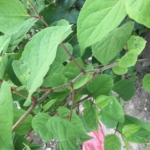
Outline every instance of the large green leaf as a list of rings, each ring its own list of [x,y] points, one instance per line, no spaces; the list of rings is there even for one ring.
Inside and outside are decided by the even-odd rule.
[[[121,75],[127,73],[128,69],[124,67],[116,66],[112,68],[113,72],[118,75]]]
[[[15,60],[13,63],[13,68],[15,73],[21,82],[27,89],[29,92],[28,98],[24,105],[26,106],[30,105],[31,101],[31,96],[42,83],[43,82],[43,78],[46,74],[49,69],[50,64],[51,65],[55,58],[58,44],[62,42],[71,32],[71,30],[70,25],[66,26],[58,26],[47,28],[38,33],[33,37],[31,41],[29,41],[27,45],[26,44],[25,49],[20,59],[21,60]]]
[[[78,143],[79,142],[83,142],[89,139],[89,138],[85,133],[80,130],[78,130],[76,126],[72,123],[69,121],[65,119],[63,119],[59,117],[49,117],[48,119],[47,115],[43,113],[39,113],[33,118],[32,125],[35,132],[40,135],[41,138],[45,141],[49,141],[53,139],[57,139],[59,143],[58,148],[58,150],[62,150],[71,149],[79,150]]]
[[[143,79],[142,81],[143,87],[144,87],[146,91],[150,92],[150,74],[146,74]]]
[[[122,49],[123,48],[130,37],[131,35],[131,33],[134,27],[134,23],[133,22],[129,22],[118,28],[116,29],[111,32],[105,36],[97,43],[93,45],[93,49],[92,49],[94,57],[104,65],[106,66]]]
[[[25,20],[25,19],[29,18],[29,16],[26,12],[23,6],[23,4],[21,4],[21,2],[17,0],[13,0],[13,3],[12,0],[0,0],[0,14],[1,12],[0,18],[1,22],[0,20],[0,31],[2,31],[4,33],[9,35],[15,33],[21,25]]]
[[[19,125],[15,131],[18,135],[24,135],[29,131],[32,129],[31,123],[32,121],[32,116],[31,115],[27,115],[29,116]],[[14,122],[13,120],[14,124],[22,117],[22,115],[27,111],[25,111],[21,109],[14,108],[13,112],[14,118]]]
[[[95,99],[96,103],[99,108],[104,108],[106,106],[108,106],[106,105],[110,102],[111,98],[110,96],[102,95],[99,96]]]
[[[20,26],[16,31],[14,34],[12,34],[10,42],[10,44],[7,51],[10,52],[14,50],[22,39],[23,39],[25,35],[34,24],[37,20],[38,19],[32,18],[29,19],[23,22]]]
[[[149,12],[150,5],[150,1],[148,0],[135,0],[137,1],[133,0],[126,0],[125,2],[126,10],[130,18],[135,20],[135,21],[148,27],[149,29],[150,27],[150,10]]]
[[[106,106],[101,110],[101,114],[104,114],[109,117],[119,122],[123,122],[124,120],[124,114],[123,109],[121,105],[118,101],[114,96],[110,96],[110,100],[111,99],[107,105],[108,106]]]
[[[3,150],[14,150],[12,140],[12,134],[13,118],[13,103],[10,87],[4,80],[1,86],[0,93],[0,121],[1,119],[0,124],[0,149]]]
[[[104,150],[121,150],[121,143],[119,138],[114,134],[110,134],[106,136],[104,142]]]
[[[135,90],[134,86],[134,82],[129,80],[121,80],[117,82],[116,82],[113,88],[114,91],[118,93],[121,98],[126,101],[126,100],[130,100],[134,94]]]
[[[94,97],[96,97],[102,94],[107,95],[109,94],[110,90],[111,90],[113,85],[113,81],[111,77],[111,76],[104,74],[100,75],[99,75],[92,80],[88,85],[87,88],[91,93]]]
[[[78,21],[77,24],[77,34],[80,45],[82,55],[83,54],[86,47],[90,46],[96,43],[104,36],[115,28],[119,25],[126,15],[124,0],[86,0],[86,1],[79,15]]]
[[[84,104],[84,119],[86,123],[89,127],[90,129],[95,130],[97,131],[98,129],[98,113],[96,108],[93,104],[92,106],[92,101],[85,101]]]

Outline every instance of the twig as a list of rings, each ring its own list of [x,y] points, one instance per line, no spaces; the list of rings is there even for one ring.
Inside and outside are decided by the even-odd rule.
[[[80,72],[86,73],[85,72],[83,69],[74,58],[70,53],[66,47],[62,42],[61,45],[69,56],[74,62],[76,65],[80,70]]]
[[[44,19],[43,19],[35,8],[30,0],[27,1],[30,3],[30,4],[32,8],[35,12],[37,15],[37,17],[35,16],[33,16],[35,19],[35,17],[38,18],[44,23],[42,24],[45,24],[48,28],[49,26]],[[32,16],[31,16],[31,17],[32,17]]]

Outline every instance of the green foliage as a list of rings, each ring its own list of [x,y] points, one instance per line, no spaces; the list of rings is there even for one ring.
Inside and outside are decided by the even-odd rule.
[[[121,150],[121,144],[120,140],[116,135],[112,134],[108,135],[107,135],[104,142],[104,149],[107,150],[113,150],[111,149],[117,150]]]
[[[30,131],[34,134],[37,134],[43,141],[48,142],[53,139],[58,140],[57,150],[80,150],[79,145],[92,138],[87,136],[87,132],[94,130],[98,131],[98,123],[102,122],[106,126],[110,128],[115,128],[123,138],[127,149],[129,149],[129,142],[143,143],[147,149],[147,145],[150,141],[150,124],[131,116],[124,115],[122,100],[127,101],[131,99],[134,94],[134,81],[131,76],[135,73],[131,67],[135,68],[136,62],[139,61],[139,56],[145,48],[146,40],[140,36],[142,31],[150,27],[150,14],[149,12],[150,4],[149,0],[138,1],[130,0],[70,0],[20,0],[0,0],[0,7],[0,85],[0,115],[1,120],[0,127],[0,149],[5,150],[14,150],[27,149],[35,150],[40,149],[41,145],[33,143],[27,139]],[[116,135],[112,134],[105,137],[104,146],[105,150],[121,150],[121,143],[119,139]],[[142,81],[144,88],[150,93],[150,74],[146,74]],[[81,104],[84,110],[80,109]]]

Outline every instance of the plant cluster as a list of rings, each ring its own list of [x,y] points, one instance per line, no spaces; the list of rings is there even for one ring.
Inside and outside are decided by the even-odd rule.
[[[98,130],[99,119],[106,127],[115,128],[115,133],[107,135],[104,141],[104,150],[121,150],[121,143],[119,137],[115,134],[119,133],[125,142],[126,149],[130,150],[128,142],[143,143],[148,150],[147,144],[150,142],[150,124],[131,116],[124,114],[122,102],[130,100],[134,94],[134,79],[132,75],[137,61],[142,61],[137,58],[145,48],[146,42],[140,35],[144,30],[150,28],[150,1],[148,0],[60,0],[0,0],[0,121],[0,150],[36,150],[42,146],[27,139],[31,131],[38,135],[45,143],[55,138],[58,142],[57,150],[80,150],[79,145],[92,138],[86,134],[93,130]],[[150,93],[150,74],[146,74],[143,79],[143,87]],[[81,112],[79,108],[82,105],[85,109]]]

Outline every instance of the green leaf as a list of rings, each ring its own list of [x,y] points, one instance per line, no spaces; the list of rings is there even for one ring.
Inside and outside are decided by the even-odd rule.
[[[143,79],[142,81],[143,87],[144,87],[146,91],[150,92],[150,74],[146,74]]]
[[[24,144],[26,148],[26,150],[31,150],[29,146],[25,144]]]
[[[74,9],[72,9],[69,13],[65,13],[64,16],[64,17],[68,22],[72,24],[76,24],[78,18],[79,12],[78,10]]]
[[[149,12],[150,5],[150,1],[148,0],[135,0],[137,1],[133,0],[127,0],[125,1],[126,11],[130,18],[141,24],[142,24],[148,27],[149,29],[150,27],[150,10]]]
[[[33,37],[31,41],[29,41],[27,45],[26,44],[25,49],[20,59],[13,62],[13,68],[15,73],[23,85],[26,87],[29,92],[28,98],[27,99],[24,105],[27,106],[31,104],[31,96],[42,83],[43,82],[43,78],[46,74],[49,69],[50,64],[51,65],[55,58],[58,44],[62,42],[71,32],[71,30],[70,25],[66,26],[58,26],[47,28],[38,33]]]
[[[104,114],[115,120],[119,122],[123,122],[124,120],[124,114],[123,109],[121,105],[118,101],[114,96],[110,96],[110,100],[111,99],[107,105],[108,106],[106,106],[101,110],[101,114]]]
[[[112,68],[113,72],[118,75],[122,75],[128,72],[128,69],[124,67],[116,66]]]
[[[93,76],[88,74],[83,76],[78,80],[76,81],[74,85],[74,89],[78,89],[87,83],[92,77]]]
[[[71,119],[71,123],[73,123],[76,127],[77,129],[85,133],[86,133],[86,131],[81,120],[77,114],[73,111],[72,114]],[[70,110],[66,108],[61,106],[61,107],[58,108],[58,113],[60,117],[65,118],[66,116],[67,120],[70,114]]]
[[[4,35],[5,36],[0,36],[0,55],[2,51],[4,53],[5,53],[7,49],[10,42],[11,38],[10,36]]]
[[[90,128],[93,130],[97,131],[98,129],[98,113],[96,108],[94,105],[93,106],[91,101],[84,101],[84,119],[86,123],[89,127]],[[89,105],[87,108],[86,105]]]
[[[129,80],[121,80],[117,82],[116,82],[113,87],[113,91],[117,92],[122,99],[126,101],[131,99],[134,94],[135,90],[134,86],[134,82]]]
[[[136,50],[138,56],[141,52],[142,52],[145,47],[146,43],[146,40],[141,37],[137,36],[130,36],[132,37],[128,40],[127,44],[128,48],[129,51],[134,50]]]
[[[32,126],[36,134],[37,133],[39,134],[41,139],[44,141],[48,141],[52,139],[53,135],[51,134],[50,133],[46,125],[46,124],[50,117],[48,114],[44,113],[38,113],[32,120]]]
[[[65,66],[63,70],[63,74],[69,79],[71,80],[75,78],[76,76],[80,74],[80,70],[76,65],[74,62],[75,61],[72,61],[70,62]],[[83,70],[85,68],[84,64],[81,58],[74,59],[77,61],[77,62],[81,67]]]
[[[13,118],[13,103],[10,87],[4,80],[2,84],[1,83],[0,96],[0,116],[1,120],[0,127],[0,149],[3,150],[14,150],[12,140],[12,134]]]
[[[16,32],[13,33],[11,37],[10,44],[8,48],[7,52],[12,52],[14,50],[24,37],[25,35],[34,24],[37,20],[38,19],[32,18],[29,19],[23,22],[20,26],[16,31]]]
[[[8,62],[8,58],[5,54],[4,56],[0,56],[0,79],[3,79],[4,74],[6,70]]]
[[[34,130],[37,134],[40,134],[40,136],[44,141],[48,141],[53,139],[57,139],[59,143],[58,148],[58,150],[71,149],[79,150],[78,143],[79,142],[83,142],[87,140],[89,140],[89,138],[83,131],[82,133],[80,129],[78,132],[78,130],[74,124],[73,124],[69,121],[65,119],[63,119],[59,117],[49,117],[49,120],[47,116],[47,115],[43,113],[38,113],[33,119],[32,125]]]
[[[134,124],[141,127],[140,128],[138,131],[131,135],[125,138],[127,139],[127,140],[132,142],[139,143],[147,143],[145,142],[150,140],[150,124],[147,123],[134,117],[126,115],[125,117],[125,121],[123,123],[119,123],[118,130],[119,132],[123,132],[122,131],[124,127],[124,126],[132,124]]]
[[[33,116],[32,118],[32,115],[28,115],[26,119],[18,126],[16,130],[15,129],[16,134],[20,135],[24,135],[29,132],[32,128],[31,124]],[[22,109],[20,109],[14,108],[13,112],[14,118],[14,122],[13,120],[14,124],[23,116],[23,115],[26,111]]]
[[[69,55],[67,55],[66,51],[64,49],[61,45],[59,45],[57,50],[56,57],[54,61],[56,61],[62,63],[63,63],[70,58]],[[73,51],[73,50],[72,46],[70,45],[72,44],[66,43],[64,44],[67,49],[70,53],[71,55]]]
[[[55,87],[60,86],[67,83],[67,79],[63,74],[59,73],[55,73],[51,76],[48,76],[45,81],[47,86],[45,87],[50,87],[54,88]],[[60,92],[61,90],[57,91]],[[63,90],[65,89],[61,89]]]
[[[73,4],[77,1],[75,0],[63,0],[63,6],[65,9],[69,9],[72,5],[73,7]]]
[[[23,6],[23,4],[21,4],[21,2],[17,0],[13,0],[13,2],[12,4],[12,0],[1,0],[0,3],[0,13],[1,11],[0,20],[1,20],[0,25],[0,31],[2,31],[4,33],[9,35],[15,33],[21,25],[25,20],[25,19],[29,18],[29,16],[26,12]]]
[[[129,137],[136,133],[138,130],[139,132],[139,130],[141,127],[135,124],[127,124],[129,125],[125,125],[122,130],[122,134],[123,133],[125,137]]]
[[[129,51],[122,57],[118,63],[118,66],[126,68],[133,66],[136,64],[138,55],[138,51],[134,50],[130,50],[132,51]]]
[[[46,111],[50,109],[56,102],[56,99],[55,99],[48,101],[43,107],[44,111]]]
[[[105,36],[97,43],[93,45],[93,47],[92,51],[95,58],[99,61],[105,66],[121,51],[130,37],[131,35],[131,33],[134,27],[134,22],[129,22],[127,23],[126,23],[122,26],[121,27],[114,30]]]
[[[104,142],[104,150],[121,150],[121,143],[119,138],[114,134],[110,134],[106,136]]]
[[[91,92],[94,97],[96,97],[103,94],[106,95],[108,95],[113,86],[113,81],[111,77],[111,76],[104,74],[100,75],[99,75],[96,77],[88,84],[87,89]]]
[[[106,106],[108,106],[106,105],[110,102],[111,98],[110,96],[102,95],[99,96],[95,99],[96,103],[96,105],[100,108],[104,108]]]
[[[103,37],[113,30],[113,29],[117,27],[125,17],[126,16],[125,5],[123,0],[100,0],[102,1],[96,0],[86,0],[86,1],[80,13],[77,24],[77,34],[80,45],[82,55],[83,54],[86,47],[90,46],[96,43]]]
[[[102,123],[106,126],[110,128],[115,128],[117,126],[118,122],[118,121],[113,118],[109,116],[104,113],[101,112],[100,116],[99,116]]]

